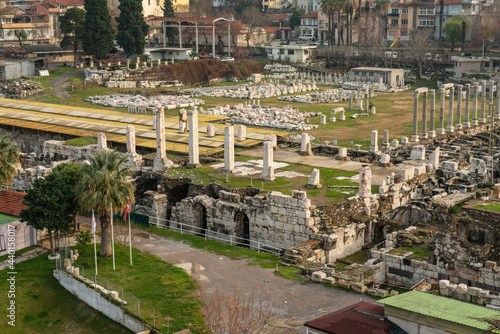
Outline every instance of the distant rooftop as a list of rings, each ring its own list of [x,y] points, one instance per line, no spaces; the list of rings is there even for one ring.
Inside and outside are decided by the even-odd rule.
[[[25,194],[27,193],[8,191],[4,190],[0,192],[0,213],[2,213],[17,217],[19,217],[20,213],[22,209],[28,209],[28,207],[23,203]]]

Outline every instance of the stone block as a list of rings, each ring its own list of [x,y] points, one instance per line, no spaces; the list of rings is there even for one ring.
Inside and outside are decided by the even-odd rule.
[[[323,281],[321,280],[325,278],[326,278],[327,274],[321,271],[316,271],[312,273],[311,277],[312,281],[319,282]]]
[[[334,277],[326,277],[324,278],[323,278],[321,282],[326,284],[330,284],[333,285],[337,282],[336,281]]]
[[[495,270],[497,267],[497,263],[493,261],[486,261],[485,264],[485,268],[490,269],[491,269]]]
[[[351,289],[359,293],[363,293],[361,294],[367,293],[368,289],[364,284],[360,283],[352,283],[351,285]]]
[[[468,287],[467,290],[467,294],[469,294],[471,296],[479,296],[481,290],[480,288],[472,287]]]
[[[377,289],[377,296],[382,298],[386,298],[389,294],[389,291],[384,289]]]
[[[343,279],[340,279],[337,281],[337,285],[346,289],[350,289],[351,287],[351,282],[349,282]]]

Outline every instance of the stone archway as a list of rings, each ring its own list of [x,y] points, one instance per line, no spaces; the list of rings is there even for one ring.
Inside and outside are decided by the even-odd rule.
[[[205,236],[208,223],[207,218],[207,210],[205,206],[200,203],[196,203],[194,207],[193,206],[194,216],[193,222],[194,226],[199,227],[194,231],[199,235]]]
[[[245,247],[250,247],[250,224],[248,216],[242,211],[239,211],[235,216],[235,228],[234,232],[235,234],[235,238],[237,245]]]

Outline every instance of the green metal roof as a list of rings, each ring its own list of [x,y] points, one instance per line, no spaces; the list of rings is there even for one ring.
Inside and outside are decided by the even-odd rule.
[[[379,302],[393,307],[427,316],[436,318],[474,328],[492,332],[493,333],[500,333],[500,311],[469,303],[445,297],[417,291],[415,290],[381,300]]]

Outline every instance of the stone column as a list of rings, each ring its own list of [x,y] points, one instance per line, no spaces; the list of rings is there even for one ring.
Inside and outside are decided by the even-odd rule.
[[[454,132],[453,119],[453,107],[454,101],[454,87],[450,87],[449,109],[448,117],[448,121],[446,129],[446,133],[452,133]]]
[[[363,165],[360,170],[359,177],[359,189],[357,194],[355,195],[365,198],[365,197],[369,197],[372,195],[371,190],[371,183],[372,175],[370,167],[366,165]]]
[[[234,130],[233,126],[227,126],[229,127],[225,127],[224,131],[225,135],[224,142],[224,167],[223,172],[226,173],[234,173]]]
[[[500,120],[500,81],[499,79],[496,83],[496,89],[497,87],[496,94],[496,110],[494,118],[494,120]]]
[[[188,168],[196,168],[202,166],[199,162],[199,153],[198,130],[198,115],[196,107],[192,107],[192,109],[188,111],[188,119],[189,135],[188,139],[189,147],[189,161],[187,165]]]
[[[207,127],[207,137],[214,137],[215,135],[215,128],[213,124],[208,124]]]
[[[371,133],[371,144],[369,148],[369,152],[375,154],[378,152],[378,130],[372,130]]]
[[[412,134],[411,138],[411,142],[417,142],[419,141],[418,130],[418,104],[419,94],[416,90],[414,93],[414,104],[413,121]],[[373,135],[373,130],[372,132],[372,137]]]
[[[465,129],[470,128],[471,125],[470,120],[470,111],[469,113],[470,105],[470,89],[471,85],[470,84],[466,84],[466,90],[465,109],[465,120],[463,124],[463,126]]]
[[[444,123],[444,113],[445,95],[446,95],[445,90],[444,88],[440,88],[439,92],[440,94],[440,107],[439,122],[439,126],[437,130],[437,135],[441,135],[445,134]]]
[[[480,124],[484,124],[486,123],[485,112],[485,106],[486,88],[486,81],[484,80],[480,83],[482,83],[481,104],[481,110],[480,117],[478,123]]]
[[[352,95],[350,96],[349,97],[348,110],[351,111],[352,109]]]
[[[159,108],[154,111],[156,118],[156,147],[157,151],[156,156],[153,162],[153,171],[158,171],[163,170],[167,167],[171,167],[173,164],[170,160],[166,158],[165,132],[164,117],[164,108]]]
[[[457,111],[455,127],[455,131],[460,131],[462,128],[461,114],[462,104],[462,85],[457,85]]]
[[[383,141],[381,146],[381,150],[385,152],[386,151],[389,149],[389,130],[384,130],[383,133]]]
[[[369,99],[367,98],[365,102],[365,113],[369,113]]]
[[[100,150],[107,150],[107,143],[106,134],[102,132],[99,132],[98,135],[98,140],[97,149]]]
[[[422,127],[420,137],[421,141],[422,140],[427,138],[427,98],[428,92],[423,92],[423,102],[422,121]]]
[[[263,168],[262,173],[260,179],[264,180],[265,181],[274,181],[275,177],[274,175],[273,160],[273,143],[270,141],[265,141],[263,144]]]
[[[246,140],[246,126],[244,125],[238,125],[237,130],[238,141],[242,141]]]
[[[130,68],[130,58],[127,58],[126,63],[127,70],[131,69]]]
[[[126,127],[126,141],[127,153],[131,154],[135,154],[136,152],[135,127],[130,125]]]
[[[473,109],[471,126],[476,126],[478,125],[477,112],[478,94],[478,84],[479,83],[475,82],[473,84]]]
[[[429,90],[430,98],[430,121],[428,135],[429,138],[433,138],[436,136],[435,125],[435,92],[434,88]]]
[[[312,149],[310,141],[310,138],[308,133],[303,132],[301,135],[301,147],[300,154],[303,155],[312,155]]]
[[[269,137],[268,141],[270,141],[272,143],[273,149],[277,149],[278,148],[277,141],[277,136],[275,134],[271,134]]]

